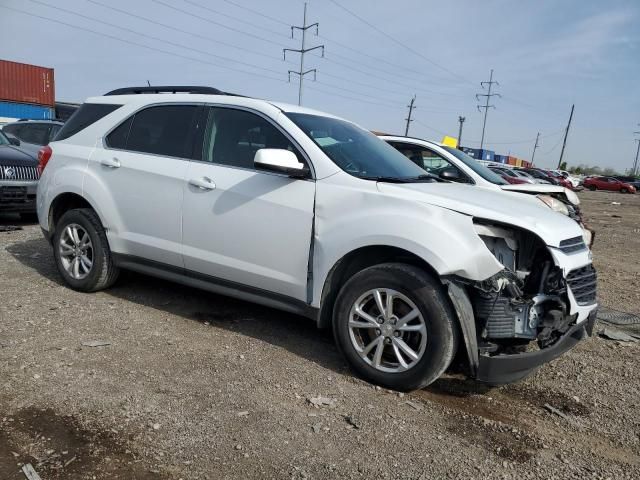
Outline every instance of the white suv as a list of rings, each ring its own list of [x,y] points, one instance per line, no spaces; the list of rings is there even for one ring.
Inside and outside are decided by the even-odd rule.
[[[332,327],[338,346],[357,373],[370,381],[399,390],[417,389],[436,380],[458,355],[470,377],[493,384],[516,381],[572,347],[593,328],[596,306],[596,275],[579,225],[531,196],[471,187],[434,178],[386,143],[350,122],[306,108],[231,95],[206,87],[147,87],[118,90],[87,101],[40,154],[41,177],[37,201],[40,225],[51,244],[60,274],[73,289],[89,292],[109,287],[122,267],[296,313],[313,319],[321,327]]]

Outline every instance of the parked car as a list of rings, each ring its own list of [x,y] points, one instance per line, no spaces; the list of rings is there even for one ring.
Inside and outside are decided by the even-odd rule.
[[[51,243],[58,271],[69,287],[88,293],[110,287],[123,267],[307,316],[321,327],[332,327],[339,348],[355,371],[371,382],[401,390],[417,389],[434,381],[447,369],[458,349],[467,362],[469,376],[492,384],[518,380],[569,349],[592,331],[596,310],[596,275],[578,223],[555,212],[535,197],[449,182],[427,173],[376,136],[346,120],[306,108],[227,94],[210,87],[130,87],[88,99],[50,145],[43,147],[39,165],[43,172],[38,189],[38,214],[43,233]],[[522,353],[528,344],[537,344],[537,351]]]
[[[561,185],[571,190],[576,190],[576,188],[570,180],[559,173],[555,171],[551,170],[543,170],[547,175],[555,180]]]
[[[529,176],[525,176],[516,171],[515,169],[503,167],[490,167],[491,170],[495,172],[499,171],[504,175],[511,178],[520,180],[522,183],[533,184],[537,183],[533,177]]]
[[[581,178],[572,175],[568,172],[564,170],[554,170],[554,172],[560,175],[567,180],[571,182],[572,186],[575,188],[579,187],[581,183]]]
[[[520,184],[520,177],[506,175],[502,177],[488,168],[482,163],[457,149],[425,140],[413,138],[384,135],[379,136],[427,172],[435,173],[448,180],[456,182],[471,184],[487,189],[518,192],[536,196],[551,208],[577,221],[583,228],[583,234],[587,245],[591,246],[594,238],[593,231],[585,227],[579,205],[580,201],[575,192],[558,185],[530,184]],[[506,169],[495,163],[491,167]],[[433,169],[437,167],[439,171]]]
[[[6,124],[2,127],[2,131],[7,134],[19,139],[21,143],[20,148],[31,154],[35,157],[42,146],[47,145],[62,127],[63,122],[52,120],[23,120],[21,121]]]
[[[594,176],[586,178],[583,183],[584,187],[593,191],[597,190],[618,191],[622,193],[636,193],[636,189],[631,183],[624,182],[612,177]]]
[[[532,182],[518,176],[512,174],[508,174],[507,172],[500,168],[489,166],[488,169],[494,173],[498,175],[509,184],[531,184]]]
[[[640,189],[640,178],[632,176],[614,176],[615,179],[628,184],[633,185],[636,190]]]
[[[38,161],[33,157],[19,148],[20,142],[16,139],[10,139],[0,130],[0,213],[19,213],[24,216],[34,216],[36,211],[36,192],[39,175],[37,169]]]

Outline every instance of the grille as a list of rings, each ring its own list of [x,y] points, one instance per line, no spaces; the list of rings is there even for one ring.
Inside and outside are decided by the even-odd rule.
[[[596,299],[597,281],[597,276],[595,268],[591,265],[586,265],[588,266],[573,270],[567,275],[567,282],[576,300],[579,305],[587,305],[595,303]]]
[[[565,253],[571,253],[583,250],[587,248],[585,244],[582,236],[578,236],[580,237],[576,237],[564,240],[560,242],[560,250]]]
[[[0,205],[5,204],[14,204],[25,203],[29,201],[29,197],[27,194],[27,187],[15,186],[0,186]]]
[[[36,167],[28,166],[4,166],[0,165],[0,180],[15,180],[19,181],[30,180],[39,180],[39,175]]]

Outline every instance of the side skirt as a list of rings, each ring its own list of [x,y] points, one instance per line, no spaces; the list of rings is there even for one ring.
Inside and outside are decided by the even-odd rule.
[[[299,300],[283,295],[192,271],[150,260],[130,255],[112,253],[115,264],[121,268],[179,283],[188,286],[227,296],[304,316],[317,322],[319,310]]]

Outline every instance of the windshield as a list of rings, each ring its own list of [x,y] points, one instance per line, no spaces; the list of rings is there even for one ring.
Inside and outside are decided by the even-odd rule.
[[[458,149],[442,145],[441,147],[449,153],[453,155],[481,177],[491,183],[499,185],[508,185],[508,182],[503,179],[498,175],[493,172],[479,162]]]
[[[0,132],[0,145],[9,145],[10,143],[6,135],[1,131]]]
[[[373,134],[348,122],[328,117],[297,113],[285,114],[339,167],[346,172],[360,178],[378,180],[388,179],[413,180],[420,181],[420,177],[425,176],[425,171],[408,159],[401,153]]]

